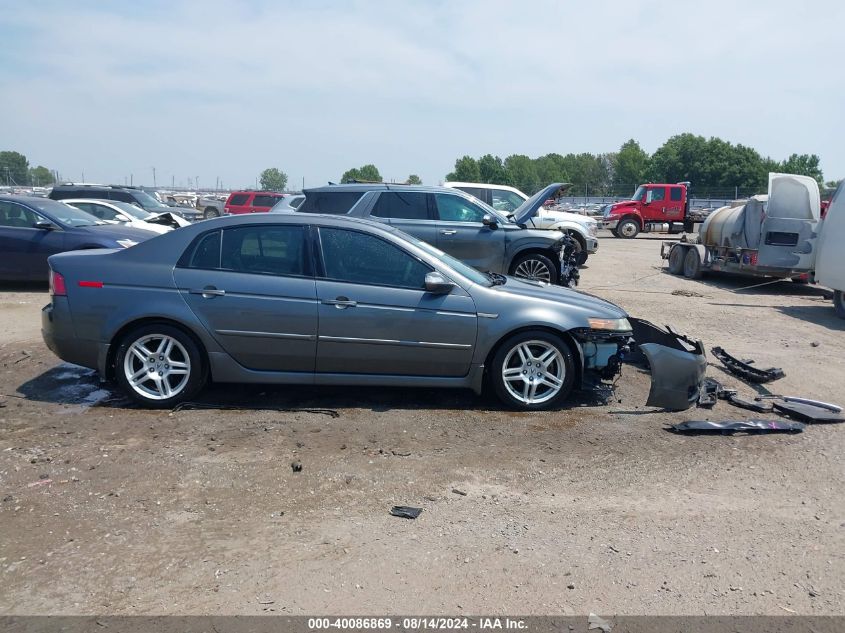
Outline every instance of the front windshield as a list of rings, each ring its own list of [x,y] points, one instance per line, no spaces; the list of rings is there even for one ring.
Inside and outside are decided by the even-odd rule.
[[[136,190],[131,193],[144,209],[153,210],[157,212],[162,212],[169,211],[171,208],[163,204],[153,197],[141,190]]]
[[[637,189],[635,193],[632,198],[633,201],[642,201],[644,197],[646,189],[645,187],[641,185]]]
[[[487,276],[475,269],[465,264],[459,260],[408,234],[403,234],[403,237],[415,245],[429,253],[460,274],[477,284],[485,286],[491,286],[491,281]]]
[[[111,204],[120,209],[122,213],[128,215],[132,218],[140,220],[145,220],[153,214],[130,203],[115,201],[110,201]]]

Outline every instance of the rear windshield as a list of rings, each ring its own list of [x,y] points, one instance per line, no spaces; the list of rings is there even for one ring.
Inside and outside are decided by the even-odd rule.
[[[307,194],[305,199],[297,209],[297,211],[305,213],[317,213],[337,215],[346,214],[357,202],[365,192],[351,191],[328,192],[324,191]]]

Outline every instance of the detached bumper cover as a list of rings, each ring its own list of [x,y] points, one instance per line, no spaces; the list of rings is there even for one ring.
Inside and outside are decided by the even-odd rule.
[[[697,404],[705,376],[707,363],[705,349],[702,342],[674,332],[670,329],[664,329],[641,319],[629,318],[633,329],[633,335],[637,350],[644,355],[651,370],[651,385],[647,405],[673,410],[685,410]]]

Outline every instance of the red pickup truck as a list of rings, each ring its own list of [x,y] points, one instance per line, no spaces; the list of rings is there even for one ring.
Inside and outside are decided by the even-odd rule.
[[[694,221],[690,218],[688,193],[690,182],[683,182],[675,184],[657,184],[651,183],[640,185],[631,199],[610,204],[603,209],[602,227],[610,229],[614,236],[628,239],[636,237],[641,231],[692,232]]]

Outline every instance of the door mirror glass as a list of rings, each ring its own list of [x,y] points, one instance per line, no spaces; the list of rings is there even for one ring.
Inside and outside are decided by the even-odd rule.
[[[645,204],[649,204],[651,203],[653,199],[653,195],[654,191],[652,190],[648,190],[646,195]]]
[[[482,217],[482,222],[484,226],[491,228],[495,228],[499,225],[497,221],[492,215],[486,214]]]
[[[425,288],[427,292],[440,295],[450,293],[455,286],[455,284],[447,279],[440,272],[428,272],[425,277]]]

